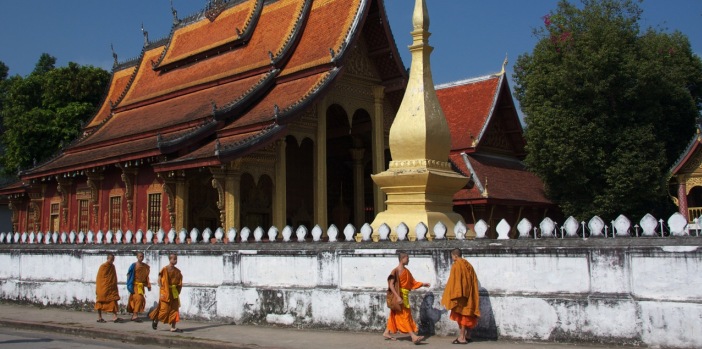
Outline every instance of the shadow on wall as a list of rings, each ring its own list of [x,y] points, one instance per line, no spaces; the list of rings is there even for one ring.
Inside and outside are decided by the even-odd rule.
[[[426,337],[432,336],[436,334],[435,327],[436,323],[441,319],[442,314],[447,313],[447,311],[442,309],[435,308],[433,307],[435,296],[432,292],[428,292],[423,298],[422,302],[420,306],[420,314],[418,328],[418,333]]]
[[[481,316],[477,326],[472,332],[472,337],[493,340],[498,340],[498,333],[496,323],[489,293],[487,289],[479,287],[480,299],[480,308]]]

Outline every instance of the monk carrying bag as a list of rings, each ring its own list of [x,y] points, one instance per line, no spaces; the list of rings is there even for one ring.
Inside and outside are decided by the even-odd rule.
[[[397,302],[395,295],[389,287],[386,296],[386,302],[388,308],[395,312],[401,312],[402,308],[402,302]],[[393,280],[394,287],[399,293],[399,278],[396,269],[393,270],[389,277],[388,276],[388,281]]]

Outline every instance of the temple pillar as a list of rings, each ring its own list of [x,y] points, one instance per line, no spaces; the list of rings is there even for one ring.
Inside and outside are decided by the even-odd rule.
[[[384,152],[385,148],[384,141],[384,86],[373,86],[374,102],[374,112],[372,120],[372,170],[375,175],[385,170],[385,161]],[[373,186],[374,210],[376,215],[385,210],[385,195],[378,185],[374,183]]]
[[[328,203],[327,198],[327,168],[326,170],[327,154],[326,144],[327,136],[326,99],[323,99],[317,106],[316,112],[317,116],[317,127],[314,160],[314,206],[314,222],[324,229],[325,233],[328,225],[327,208]]]
[[[686,181],[680,177],[678,177],[678,185],[677,196],[679,204],[679,213],[685,217],[689,223],[690,219],[688,209]],[[695,218],[697,217],[693,217],[693,219]]]
[[[275,180],[275,184],[274,199],[272,216],[272,225],[281,230],[286,226],[286,145],[285,138],[277,140],[276,147]]]
[[[353,162],[353,175],[354,191],[353,195],[354,199],[354,225],[357,227],[361,227],[365,222],[365,212],[364,208],[365,204],[364,191],[364,173],[363,162],[365,149],[362,148],[350,149]]]
[[[179,231],[184,228],[188,230],[189,219],[187,211],[189,190],[188,189],[187,182],[184,176],[180,176],[176,179],[175,186],[176,187],[174,198],[175,203],[172,216],[171,221],[177,231]]]
[[[225,225],[224,223],[225,229],[235,228],[240,230],[240,182],[241,174],[239,171],[229,170],[226,175],[225,182]]]

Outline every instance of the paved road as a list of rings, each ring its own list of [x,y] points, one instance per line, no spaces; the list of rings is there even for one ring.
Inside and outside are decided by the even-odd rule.
[[[15,337],[0,337],[0,348],[15,344],[28,345],[8,348],[145,348],[161,347],[211,349],[330,349],[389,349],[418,348],[407,340],[384,341],[380,331],[372,332],[352,332],[267,326],[237,325],[212,321],[183,320],[178,326],[185,332],[176,334],[170,333],[167,326],[161,324],[157,331],[152,330],[148,320],[143,323],[128,322],[119,324],[111,323],[96,323],[97,313],[53,308],[42,308],[34,306],[8,304],[0,302],[0,327],[5,335],[10,334]],[[477,340],[464,348],[475,349],[586,349],[623,348],[615,346],[545,342],[541,343],[517,342],[508,340],[486,341]],[[448,348],[453,349],[463,347],[450,344],[454,337],[433,336],[420,345],[427,348]],[[45,341],[52,339],[46,335],[32,336],[16,334],[10,328],[32,333],[36,331],[56,333],[57,339],[50,342]],[[130,315],[121,315],[124,320]]]
[[[44,332],[23,330],[2,326],[0,326],[0,347],[4,349],[57,349],[70,348],[81,349],[85,348],[96,349],[142,349],[159,348],[155,346],[147,346],[143,345],[98,339],[92,339],[80,337],[59,334],[54,332]]]

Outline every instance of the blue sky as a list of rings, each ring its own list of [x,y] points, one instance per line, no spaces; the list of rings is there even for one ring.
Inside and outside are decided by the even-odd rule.
[[[172,22],[169,0],[68,0],[60,1],[38,0],[0,0],[0,60],[9,66],[11,75],[26,75],[32,70],[41,53],[45,52],[57,57],[57,65],[64,66],[69,61],[111,69],[112,63],[111,43],[122,61],[139,55],[143,42],[141,28],[142,22],[152,41],[167,36],[170,31]],[[536,41],[531,29],[541,26],[543,16],[556,7],[557,0],[427,0],[431,20],[430,43],[435,49],[431,59],[435,83],[443,83],[498,72],[507,53],[509,60],[508,71],[511,75],[512,66],[518,55],[531,51]],[[702,0],[648,0],[643,3],[643,25],[679,30],[688,36],[695,52],[702,56]],[[409,67],[410,61],[407,47],[411,41],[411,16],[414,0],[385,0],[391,26],[404,63]],[[204,8],[206,0],[172,0],[180,19]]]

